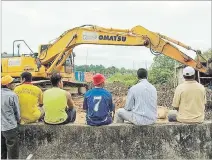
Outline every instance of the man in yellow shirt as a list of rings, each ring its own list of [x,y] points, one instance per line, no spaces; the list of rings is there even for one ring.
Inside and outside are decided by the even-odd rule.
[[[23,72],[21,75],[21,82],[22,84],[18,86],[14,89],[14,92],[18,95],[20,106],[21,120],[21,124],[25,124],[37,122],[39,120],[43,117],[44,113],[41,108],[41,107],[43,103],[43,96],[42,91],[39,87],[35,86],[31,83],[32,81],[32,74],[29,72]]]
[[[54,87],[45,91],[43,96],[44,108],[45,114],[44,121],[46,124],[50,124],[54,125],[59,124],[66,124],[70,122],[74,122],[76,118],[76,111],[74,108],[75,105],[73,101],[70,93],[62,89],[63,87],[63,83],[62,78],[59,74],[55,73],[51,76],[51,78],[50,79],[53,86]]]
[[[195,80],[195,70],[191,67],[187,67],[183,69],[183,74],[185,81],[185,82],[179,85],[176,89],[175,94],[173,99],[173,103],[172,106],[177,110],[171,110],[168,115],[169,122],[176,121],[184,123],[200,123],[204,121],[204,113],[206,101],[206,92],[204,86],[199,83]]]

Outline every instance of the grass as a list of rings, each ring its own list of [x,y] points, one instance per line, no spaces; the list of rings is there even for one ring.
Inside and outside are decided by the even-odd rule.
[[[131,86],[135,84],[136,84],[137,80],[137,77],[135,75],[131,74],[125,74],[117,73],[115,74],[109,78],[107,80],[108,83],[118,82],[122,83],[127,86]]]

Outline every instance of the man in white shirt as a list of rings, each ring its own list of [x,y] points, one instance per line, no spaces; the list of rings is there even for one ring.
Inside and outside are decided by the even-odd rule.
[[[117,110],[115,117],[115,123],[123,123],[124,121],[125,120],[130,122],[136,125],[147,125],[155,123],[157,119],[157,93],[156,89],[153,85],[148,82],[147,77],[147,70],[142,68],[140,68],[137,72],[138,80],[139,78],[139,83],[133,86],[129,89],[126,101],[126,104],[124,108],[121,108]]]

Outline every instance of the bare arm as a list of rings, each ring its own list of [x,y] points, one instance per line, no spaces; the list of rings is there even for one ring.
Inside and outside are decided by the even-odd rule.
[[[70,93],[68,92],[66,92],[67,102],[68,107],[71,109],[72,109],[76,106],[75,105]]]
[[[83,105],[83,109],[86,110],[87,110],[88,106],[87,105],[87,100],[85,96],[84,98]]]
[[[41,89],[40,92],[38,99],[39,103],[39,107],[42,107],[43,105],[43,93]]]

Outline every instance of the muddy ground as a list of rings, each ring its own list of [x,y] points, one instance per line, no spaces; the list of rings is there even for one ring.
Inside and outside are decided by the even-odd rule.
[[[157,87],[158,95],[158,106],[163,106],[158,108],[159,112],[160,115],[158,116],[165,114],[163,113],[167,113],[168,109],[171,109],[172,100],[173,98],[175,89],[170,87],[166,85],[161,85],[163,86]],[[116,110],[124,106],[126,100],[127,90],[128,92],[128,87],[127,87],[122,84],[118,82],[116,82],[112,84],[106,84],[105,88],[111,92],[113,96],[113,101],[115,104],[115,106]],[[85,122],[85,112],[82,108],[83,102],[83,96],[74,96],[73,98],[75,103],[77,107],[77,114],[76,123],[84,124]],[[212,91],[208,89],[206,89],[207,93],[207,100],[210,101],[212,100]],[[205,109],[212,109],[212,103],[210,102],[208,102]],[[158,119],[158,123],[163,122],[161,123],[168,122],[167,117],[164,119]],[[210,115],[209,116],[207,112],[206,114],[207,120]],[[211,114],[211,110],[209,111]]]

